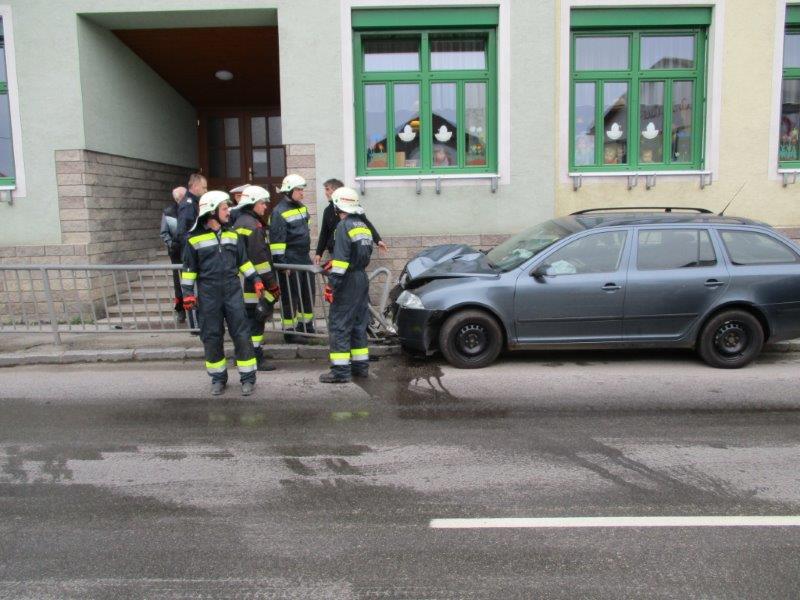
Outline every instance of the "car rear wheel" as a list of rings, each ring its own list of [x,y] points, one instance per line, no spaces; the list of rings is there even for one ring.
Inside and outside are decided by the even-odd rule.
[[[698,353],[703,360],[710,365],[717,368],[739,368],[747,365],[760,353],[764,342],[764,334],[761,324],[755,316],[748,312],[741,310],[729,310],[716,315],[706,323],[699,337],[698,344]]]
[[[479,310],[466,310],[456,313],[447,318],[440,330],[439,337],[439,347],[448,363],[457,368],[481,368],[489,365],[496,359],[502,349],[503,339],[501,328],[495,319],[487,313]]]

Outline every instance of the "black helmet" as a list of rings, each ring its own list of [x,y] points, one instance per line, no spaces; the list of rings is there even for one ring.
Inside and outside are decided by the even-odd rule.
[[[264,323],[272,317],[274,302],[269,302],[263,294],[255,308],[255,319],[260,323]]]

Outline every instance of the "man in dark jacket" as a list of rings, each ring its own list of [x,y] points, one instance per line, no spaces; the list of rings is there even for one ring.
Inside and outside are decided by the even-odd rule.
[[[272,266],[272,257],[266,239],[266,232],[262,221],[269,199],[269,192],[261,186],[247,186],[241,192],[236,212],[237,216],[233,226],[238,235],[244,238],[248,256],[254,267],[267,289],[263,292],[264,300],[269,308],[271,317],[271,308],[280,296],[280,290]],[[258,306],[261,301],[255,292],[254,285],[250,280],[244,280],[244,298],[250,330],[251,339],[258,365],[258,371],[273,371],[275,367],[265,362],[262,345],[264,338],[265,322],[258,318]]]
[[[198,215],[198,206],[200,197],[207,192],[207,180],[201,173],[193,173],[189,178],[186,194],[178,206],[177,215],[177,237],[182,252],[186,243],[188,233],[195,223]]]
[[[172,264],[182,264],[182,247],[179,242],[177,231],[177,213],[178,205],[188,190],[183,186],[174,188],[172,192],[173,201],[163,210],[160,229],[160,236],[166,247],[168,255]],[[183,305],[183,299],[180,281],[180,274],[178,270],[173,270],[174,302],[174,309],[176,313],[178,323],[185,323],[186,315]]]
[[[280,190],[283,196],[270,215],[269,235],[270,249],[275,264],[311,265],[310,252],[310,219],[307,208],[303,203],[306,180],[297,174],[289,174],[283,180]],[[281,302],[282,320],[285,342],[303,343],[308,341],[305,337],[294,335],[295,331],[305,333],[315,333],[313,306],[315,294],[315,284],[313,272],[305,271],[288,272],[282,269],[279,273],[280,287],[283,293]]]
[[[252,282],[254,291],[258,297],[263,293],[264,286],[252,263],[247,256],[244,239],[228,227],[229,216],[228,193],[213,190],[203,195],[199,203],[198,219],[190,230],[184,252],[184,264],[181,274],[185,310],[198,308],[200,319],[200,336],[204,346],[207,371],[212,381],[212,395],[221,395],[227,383],[227,366],[223,346],[224,324],[226,324],[235,347],[236,361],[242,385],[242,396],[252,394],[256,379],[257,364],[250,336],[239,275]],[[198,296],[193,295],[196,283]]]
[[[334,242],[334,232],[340,220],[337,216],[331,201],[333,192],[344,185],[339,179],[329,179],[323,184],[326,197],[329,203],[324,210],[321,221],[321,228],[313,264],[320,265],[324,252],[328,251],[329,256],[333,256]],[[374,226],[367,218],[365,214],[361,214],[362,219],[371,232],[374,242],[382,253],[388,251],[388,247],[379,234]]]
[[[372,234],[363,219],[363,208],[359,205],[358,194],[350,188],[342,187],[335,191],[332,197],[332,204],[340,221],[335,231],[335,244],[330,264],[329,281],[325,288],[325,300],[331,303],[329,318],[330,356],[331,366],[330,371],[319,376],[322,383],[346,383],[353,377],[368,377],[369,357],[367,338],[367,329],[369,321],[369,280],[365,270],[370,261],[373,243]]]

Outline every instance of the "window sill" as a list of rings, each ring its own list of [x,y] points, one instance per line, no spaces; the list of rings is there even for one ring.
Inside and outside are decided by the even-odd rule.
[[[584,179],[623,178],[627,180],[627,189],[630,190],[637,186],[640,178],[644,178],[645,182],[645,186],[647,190],[655,187],[657,177],[687,177],[691,178],[696,177],[700,179],[700,190],[712,184],[713,178],[713,172],[704,170],[680,170],[648,171],[642,170],[640,171],[586,172],[569,172],[568,175],[571,179],[573,184],[573,191],[578,191],[582,185]]]
[[[354,180],[358,183],[362,196],[367,193],[367,184],[372,183],[395,183],[399,181],[416,182],[416,194],[422,194],[422,181],[431,181],[435,183],[435,189],[437,194],[441,194],[441,182],[444,181],[484,180],[489,182],[492,194],[496,192],[500,176],[496,173],[466,173],[454,174],[428,174],[406,175],[378,175],[356,176]]]
[[[791,184],[797,183],[798,179],[798,174],[800,174],[800,167],[796,168],[786,167],[778,168],[778,173],[782,178],[782,185],[784,188]]]

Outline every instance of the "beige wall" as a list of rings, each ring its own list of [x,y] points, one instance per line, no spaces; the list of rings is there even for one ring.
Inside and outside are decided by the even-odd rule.
[[[706,169],[713,170],[713,185],[701,190],[699,176],[657,177],[655,188],[646,191],[643,177],[634,189],[628,191],[626,178],[605,179],[584,177],[580,191],[573,191],[572,181],[567,178],[568,124],[560,110],[557,139],[556,214],[560,215],[584,208],[607,206],[675,205],[702,207],[717,211],[723,208],[740,187],[744,186],[726,214],[756,218],[777,226],[794,226],[800,224],[800,184],[783,187],[776,165],[777,139],[770,133],[778,119],[779,78],[774,77],[780,67],[783,0],[708,0],[715,7],[709,43],[708,112],[706,117],[707,135]],[[559,106],[570,101],[563,83],[563,66],[570,57],[560,51]],[[562,0],[558,29],[560,38],[569,35],[566,0]],[[599,1],[597,5],[630,4],[630,2]]]

